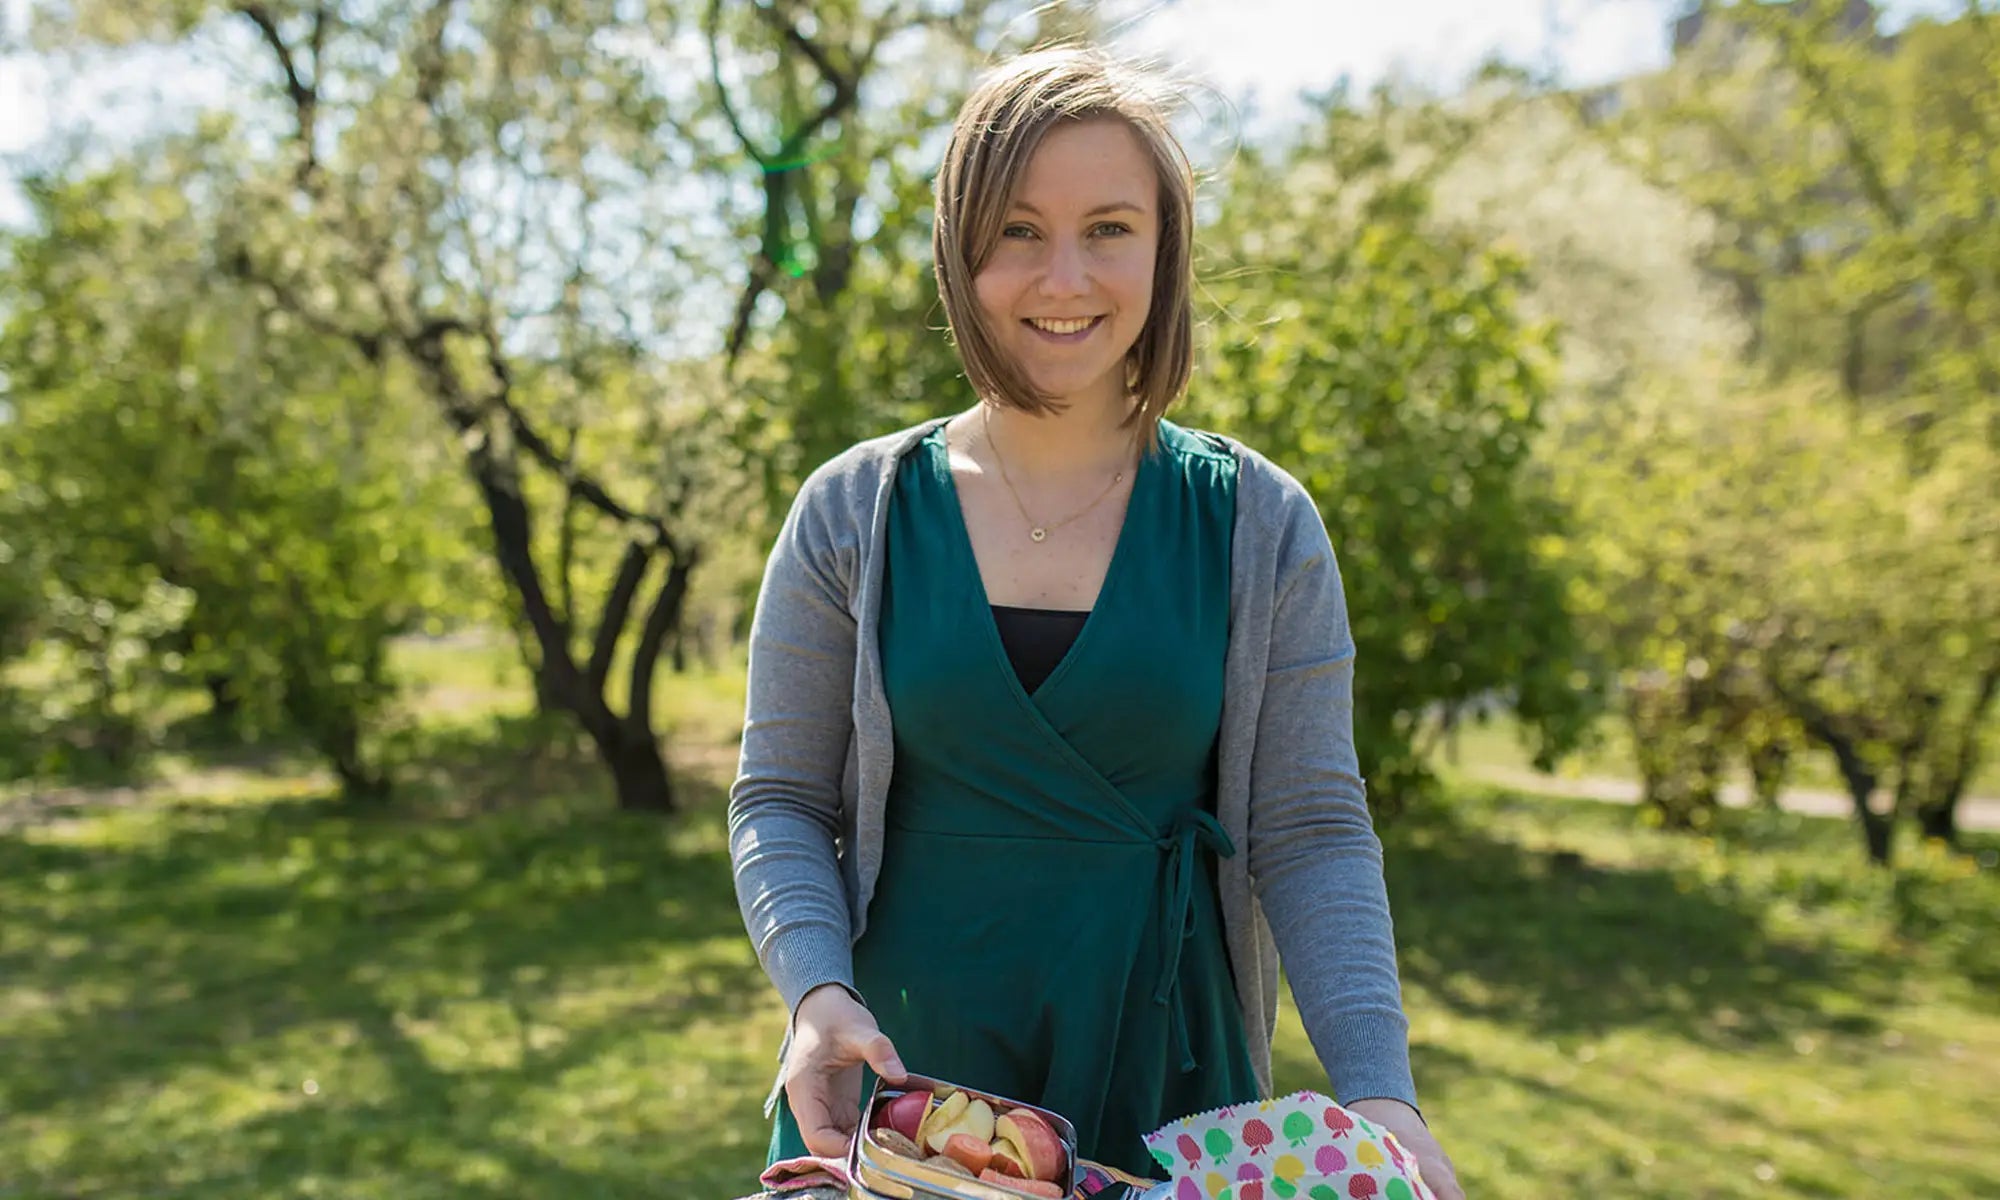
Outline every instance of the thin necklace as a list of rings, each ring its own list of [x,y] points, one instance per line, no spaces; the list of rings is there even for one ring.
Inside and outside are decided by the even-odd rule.
[[[992,451],[1002,478],[1024,521],[1029,527],[1029,535],[1032,541],[1039,544],[1045,541],[1049,534],[1079,519],[1093,510],[1116,489],[1125,476],[1124,468],[1117,471],[1100,494],[1080,510],[1052,524],[1037,524],[1027,510],[1009,475],[1002,455],[990,432],[990,408],[984,401],[980,405],[983,434]]]

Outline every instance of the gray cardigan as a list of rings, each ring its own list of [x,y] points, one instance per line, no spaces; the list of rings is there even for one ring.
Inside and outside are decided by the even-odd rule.
[[[1267,1095],[1281,956],[1297,1008],[1339,1102],[1385,1096],[1416,1104],[1379,841],[1373,829],[1351,736],[1354,647],[1334,551],[1311,497],[1292,477],[1253,450],[1223,438],[1240,463],[1232,560],[1232,597],[1219,746],[1217,816],[1240,853],[1219,862],[1220,899],[1235,987],[1258,1081]],[[940,420],[858,444],[822,466],[802,486],[771,553],[753,619],[745,728],[727,820],[741,914],[763,966],[790,1012],[811,989],[831,981],[853,989],[851,947],[863,932],[880,865],[894,742],[877,647],[887,510],[899,460]]]

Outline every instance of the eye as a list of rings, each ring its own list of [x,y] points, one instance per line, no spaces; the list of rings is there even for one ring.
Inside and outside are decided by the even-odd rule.
[[[1019,223],[1014,223],[1005,226],[1001,232],[1002,238],[1017,239],[1026,239],[1036,237],[1035,232],[1031,226]]]
[[[1101,237],[1114,237],[1131,233],[1130,226],[1122,222],[1108,221],[1099,224],[1093,228],[1093,235]]]

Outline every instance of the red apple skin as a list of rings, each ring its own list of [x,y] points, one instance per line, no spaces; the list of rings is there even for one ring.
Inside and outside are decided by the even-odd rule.
[[[1064,1192],[1056,1183],[1010,1177],[989,1169],[979,1176],[981,1181],[1047,1200],[1062,1200]]]
[[[1024,1179],[1028,1177],[1025,1165],[1019,1162],[1004,1144],[996,1141],[990,1148],[992,1152],[989,1167],[992,1171],[1011,1178]]]
[[[900,1094],[883,1105],[880,1118],[882,1123],[916,1142],[919,1125],[931,1102],[931,1093],[924,1091],[911,1091]]]
[[[1062,1172],[1064,1156],[1061,1140],[1047,1121],[1038,1114],[1028,1109],[1014,1109],[1000,1119],[1006,1126],[995,1125],[1001,1137],[1019,1146],[1029,1156],[1029,1161],[1021,1164],[1025,1177],[1045,1182],[1055,1182]]]

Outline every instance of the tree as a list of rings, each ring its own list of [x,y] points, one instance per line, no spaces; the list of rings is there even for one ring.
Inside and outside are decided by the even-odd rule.
[[[1463,707],[1498,696],[1520,713],[1546,762],[1580,736],[1596,686],[1571,622],[1564,579],[1540,550],[1566,523],[1530,459],[1546,396],[1551,344],[1520,312],[1521,264],[1431,219],[1429,179],[1467,137],[1463,123],[1437,109],[1397,105],[1384,96],[1365,109],[1334,97],[1295,146],[1273,153],[1245,151],[1225,177],[1221,213],[1203,239],[1210,344],[1191,396],[1195,415],[1247,438],[1295,472],[1319,502],[1342,562],[1358,656],[1356,719],[1364,772],[1388,796],[1425,779],[1423,740]]]
[[[452,508],[408,436],[413,408],[347,347],[285,322],[221,276],[206,258],[199,211],[167,171],[127,167],[31,187],[39,232],[12,239],[0,348],[10,420],[0,427],[0,468],[9,476],[8,527],[35,559],[34,584],[48,613],[39,630],[78,659],[94,753],[127,762],[136,754],[137,713],[157,695],[143,686],[149,675],[180,674],[207,681],[223,715],[240,725],[300,735],[327,759],[350,799],[379,799],[390,781],[371,744],[394,693],[385,655],[391,637],[413,629],[463,582],[450,549]]]
[[[1919,22],[1887,38],[1854,5],[1712,5],[1710,30],[1671,71],[1632,86],[1607,141],[1711,215],[1718,233],[1704,261],[1731,289],[1753,332],[1749,358],[1785,400],[1777,410],[1797,428],[1768,431],[1766,416],[1723,405],[1732,429],[1766,430],[1730,486],[1762,496],[1757,506],[1717,505],[1706,516],[1739,523],[1758,566],[1796,561],[1814,585],[1750,570],[1733,596],[1719,579],[1676,593],[1722,624],[1696,623],[1714,649],[1758,676],[1794,721],[1837,760],[1874,860],[1888,862],[1893,826],[1868,801],[1884,781],[1930,835],[1953,838],[1955,806],[1981,750],[2000,642],[1982,597],[1995,551],[1988,522],[2000,469],[2000,247],[1993,174],[2000,123],[1990,84],[2000,66],[2000,17],[1976,2],[1946,23]],[[1966,598],[1947,616],[1884,605],[1883,591]],[[1805,399],[1824,378],[1836,380],[1849,425]],[[1681,467],[1712,471],[1720,424],[1698,439],[1711,456]],[[1712,549],[1704,525],[1689,540]]]
[[[542,702],[574,717],[594,743],[626,808],[672,809],[674,797],[653,725],[654,674],[712,534],[699,523],[693,483],[710,474],[703,457],[725,444],[692,408],[646,389],[674,372],[642,370],[641,363],[741,347],[781,267],[792,223],[824,210],[818,201],[792,202],[810,186],[853,218],[850,177],[812,170],[813,159],[853,124],[872,64],[900,34],[950,25],[917,6],[755,4],[707,9],[709,39],[682,6],[602,0],[557,5],[441,0],[418,8],[159,0],[143,4],[82,3],[38,18],[43,44],[124,44],[143,39],[216,47],[265,82],[228,125],[239,170],[209,181],[228,195],[228,220],[215,226],[216,259],[271,307],[385,370],[404,371],[442,420],[484,507],[493,555],[529,639],[530,663]],[[719,320],[715,280],[733,275],[732,210],[745,189],[741,163],[715,144],[718,123],[758,147],[759,114],[739,104],[718,108],[693,80],[755,74],[777,89],[779,138],[759,162],[764,230],[731,319]],[[708,61],[725,28],[766,38],[727,70]]]
[[[1628,728],[1645,804],[1664,827],[1682,829],[1706,826],[1718,804],[1726,775],[1740,757],[1748,763],[1759,795],[1774,804],[1800,733],[1754,672],[1740,670],[1711,638],[1713,594],[1661,586],[1676,575],[1650,550],[1686,536],[1674,488],[1682,458],[1660,456],[1657,406],[1707,403],[1736,382],[1729,369],[1748,339],[1729,297],[1701,268],[1715,222],[1693,202],[1648,177],[1592,135],[1569,104],[1517,78],[1490,78],[1461,101],[1478,119],[1474,137],[1442,168],[1434,195],[1437,216],[1470,236],[1506,246],[1526,261],[1521,308],[1555,327],[1561,352],[1551,371],[1548,419],[1534,446],[1537,467],[1574,515],[1566,532],[1546,545],[1571,580],[1570,604],[1593,658],[1616,669],[1611,706]]]

